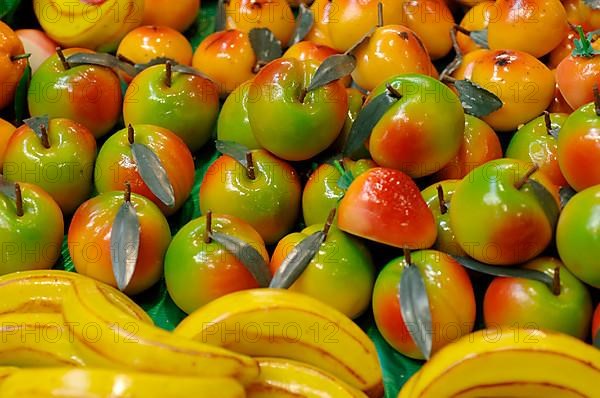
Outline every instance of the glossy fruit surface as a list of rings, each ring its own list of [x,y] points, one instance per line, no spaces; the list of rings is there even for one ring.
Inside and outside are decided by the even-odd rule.
[[[591,54],[580,56],[582,55],[571,54],[560,62],[556,67],[556,80],[562,95],[571,108],[576,109],[594,100],[593,86],[600,84],[600,56]],[[600,41],[597,40],[591,43],[592,49],[596,51],[600,50]]]
[[[35,29],[20,29],[15,31],[23,45],[25,52],[31,54],[29,58],[29,63],[32,69],[34,73],[44,61],[53,54],[55,53],[57,44],[50,39],[43,31]]]
[[[176,3],[168,0],[144,0],[144,5],[142,21],[142,25],[158,25],[170,27],[178,31],[183,32],[195,21],[201,5],[201,0],[178,0]]]
[[[435,241],[437,234],[437,229],[434,217],[421,196],[420,192],[414,181],[407,175],[397,170],[378,167],[369,170],[360,175],[353,181],[339,205],[338,216],[338,227],[342,230],[361,237],[397,247],[414,249],[431,247]]]
[[[219,114],[217,124],[217,139],[224,141],[231,141],[239,143],[249,149],[261,149],[260,145],[256,140],[253,133],[248,114],[248,101],[252,101],[257,99],[257,91],[253,87],[250,79],[237,87],[226,99]]]
[[[423,278],[429,301],[433,327],[432,336],[433,346],[432,353],[436,352],[444,346],[468,333],[473,329],[475,320],[475,299],[472,285],[467,273],[463,267],[448,255],[434,250],[425,250],[411,253],[411,263],[418,268]],[[388,263],[382,270],[377,278],[373,295],[373,309],[376,323],[380,331],[388,343],[402,354],[412,358],[423,359],[422,355],[410,336],[408,327],[403,318],[401,313],[399,297],[399,285],[402,274],[407,265],[404,257],[400,257]]]
[[[568,202],[561,213],[556,232],[556,239],[558,252],[562,261],[569,270],[582,281],[596,288],[600,288],[600,185],[596,185],[578,193]]]
[[[268,28],[283,45],[287,44],[292,36],[295,26],[295,20],[294,15],[287,1],[277,0],[237,0],[225,2],[226,24],[226,29],[236,29],[246,33],[255,28]]]
[[[27,63],[27,59],[12,60],[11,57],[25,54],[23,45],[16,33],[7,25],[0,20],[0,84],[2,88],[0,92],[0,110],[9,105],[13,100],[17,85],[26,67]]]
[[[490,17],[497,17],[496,1],[489,0],[479,2],[468,9],[460,23],[460,26],[465,29],[472,32],[481,30],[487,28]],[[459,47],[464,54],[481,48],[470,36],[457,31],[456,36]]]
[[[165,260],[165,279],[169,293],[177,305],[185,312],[189,313],[215,299],[232,292],[259,287],[258,283],[240,261],[221,245],[213,240],[206,244],[203,238],[206,228],[206,217],[202,216],[189,222],[175,235],[168,249]],[[269,258],[261,237],[249,224],[232,216],[213,214],[211,226],[212,231],[223,233],[239,239],[249,244],[257,250],[268,264]]]
[[[120,208],[124,202],[124,195],[122,191],[113,191],[104,193],[91,199],[83,204],[74,215],[69,229],[68,238],[69,251],[77,272],[116,287],[116,282],[113,272],[110,244],[114,221]],[[135,270],[129,286],[125,289],[125,293],[133,295],[144,291],[153,285],[161,278],[163,269],[163,259],[171,238],[169,226],[161,211],[150,201],[144,197],[136,194],[131,194],[131,202],[136,212],[140,226],[140,237],[139,252]]]
[[[556,266],[560,268],[560,293],[556,296],[549,287],[541,282],[520,278],[496,277],[487,289],[483,305],[485,321],[488,328],[507,327],[517,324],[521,327],[565,333],[584,340],[589,332],[589,327],[592,311],[592,303],[590,295],[585,285],[581,282],[557,259],[550,257],[540,257],[525,264],[523,268],[541,271],[553,278]]]
[[[0,170],[2,170],[4,159],[6,148],[9,140],[12,134],[16,129],[12,124],[5,120],[0,118]]]
[[[146,25],[137,28],[128,33],[121,41],[117,50],[117,55],[121,55],[135,63],[147,63],[155,58],[164,57],[175,60],[178,64],[190,65],[192,60],[192,47],[186,38],[176,30],[166,26]]]
[[[333,227],[329,231],[326,240],[301,276],[292,285],[289,290],[308,295],[317,299],[331,306],[351,318],[356,318],[366,310],[370,302],[375,276],[375,269],[368,251],[359,240]],[[280,240],[271,258],[270,269],[273,274],[278,270],[283,260],[298,243],[307,237],[323,228],[323,224],[315,224],[299,232],[293,233]],[[347,288],[352,285],[352,289]]]
[[[402,0],[402,19],[401,23],[406,26],[417,34],[420,42],[426,49],[432,60],[436,60],[441,58],[448,54],[452,48],[452,43],[450,35],[450,31],[455,23],[453,15],[446,0]]]

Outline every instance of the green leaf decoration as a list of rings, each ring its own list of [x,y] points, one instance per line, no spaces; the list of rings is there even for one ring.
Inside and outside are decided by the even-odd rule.
[[[216,140],[216,149],[221,153],[229,156],[236,160],[239,163],[246,169],[248,168],[247,155],[249,149],[243,145],[233,141]]]
[[[140,226],[137,214],[133,206],[130,201],[125,201],[120,207],[112,226],[110,244],[110,253],[113,271],[118,288],[122,291],[126,289],[132,279],[136,266],[139,252],[140,238]]]
[[[429,300],[423,278],[419,270],[416,266],[409,264],[403,271],[399,282],[397,295],[399,302],[402,316],[411,337],[425,358],[429,359],[431,355],[433,326]]]
[[[560,188],[559,193],[561,205],[561,209],[565,207],[572,197],[576,195],[578,193],[572,187],[568,186],[564,186]]]
[[[528,179],[526,183],[521,187],[521,191],[525,192],[530,191],[535,195],[553,229],[555,227],[557,222],[560,211],[560,209],[551,193],[540,183],[532,179]]]
[[[382,117],[399,99],[395,97],[387,91],[386,92],[372,99],[359,113],[351,128],[346,145],[343,151],[344,156],[351,156],[362,147],[370,135],[372,130]]]
[[[600,0],[583,0],[584,4],[588,6],[590,8],[594,10],[600,10]]]
[[[351,171],[349,170],[345,170],[341,164],[342,163],[338,160],[334,160],[333,164],[341,175],[337,182],[337,186],[344,191],[346,191],[347,190],[354,179],[354,177]]]
[[[162,163],[156,154],[146,145],[137,143],[133,143],[131,146],[132,153],[138,169],[139,174],[144,182],[150,190],[161,202],[170,207],[174,206],[175,202],[174,190]]]
[[[296,20],[296,25],[294,33],[289,42],[287,43],[289,47],[303,40],[313,27],[314,23],[314,15],[312,11],[304,4],[300,4],[299,11]]]
[[[586,35],[581,26],[576,26],[575,28],[579,35],[578,39],[573,40],[574,47],[571,54],[574,56],[581,57],[590,58],[596,55],[600,54],[600,51],[594,49],[592,46],[591,40],[594,32],[589,32],[593,34]],[[597,1],[593,2],[600,6],[600,1],[595,0]],[[587,5],[588,2],[584,0]]]
[[[18,125],[29,115],[27,98],[32,72],[31,65],[30,67],[29,61],[17,86],[15,95],[14,106],[15,118]]]
[[[0,0],[0,19],[4,20],[8,20],[12,15],[18,8],[21,2],[21,0]]]
[[[176,65],[172,66],[172,71],[175,72],[192,75],[200,77],[215,82],[210,77],[204,74],[200,71],[197,69],[190,66],[179,64],[174,64]]]
[[[26,119],[22,121],[29,127],[29,128],[33,130],[37,137],[41,140],[43,136],[43,129],[48,130],[49,126],[49,116],[47,115],[43,115]]]
[[[312,260],[325,240],[326,237],[324,231],[318,231],[304,239],[298,244],[291,251],[282,262],[270,283],[269,288],[281,288],[286,289],[290,287],[301,275]]]
[[[360,46],[371,38],[377,28],[373,27],[353,45],[343,54],[348,54],[352,55]]]
[[[226,250],[236,257],[252,275],[258,283],[260,287],[268,287],[271,280],[271,275],[269,267],[259,252],[251,245],[244,241],[232,236],[217,232],[212,232],[210,236],[213,240],[224,246]]]
[[[3,194],[13,200],[17,199],[16,198],[15,188],[15,184],[6,180],[2,174],[0,174],[0,194]]]
[[[257,60],[257,65],[264,65],[276,59],[281,57],[283,53],[281,44],[272,32],[267,28],[252,28],[249,33],[249,39]]]
[[[484,29],[472,31],[471,32],[469,36],[477,45],[483,48],[487,49],[489,48],[488,39],[488,30],[489,29],[485,28]]]
[[[218,0],[215,21],[215,32],[225,30],[226,24],[225,0]]]
[[[503,104],[499,97],[475,83],[467,79],[452,81],[459,93],[459,97],[465,112],[473,116],[480,118],[487,115],[501,108]]]
[[[152,66],[166,64],[169,60],[173,66],[174,67],[178,65],[177,61],[167,57],[157,57],[144,64],[135,64],[134,67],[136,71],[136,75],[137,74],[146,69]]]
[[[553,289],[553,278],[543,272],[535,270],[511,267],[501,267],[484,264],[469,257],[451,255],[453,258],[464,267],[477,272],[492,276],[505,277],[522,278],[537,281],[545,284],[551,292]]]
[[[74,65],[96,65],[110,68],[116,71],[121,70],[131,76],[135,76],[137,74],[137,70],[134,65],[121,61],[111,54],[105,53],[85,53],[76,53],[69,55],[66,59],[69,64]]]
[[[354,56],[347,54],[337,54],[330,56],[323,61],[313,76],[309,85],[306,91],[312,91],[351,74],[356,66],[356,59]]]

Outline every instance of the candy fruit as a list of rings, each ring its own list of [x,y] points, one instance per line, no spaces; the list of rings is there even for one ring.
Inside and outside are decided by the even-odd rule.
[[[269,261],[268,253],[260,236],[249,224],[235,217],[211,213],[211,217],[203,216],[188,223],[175,235],[168,249],[165,260],[165,279],[169,293],[179,308],[186,312],[190,313],[217,298],[236,291],[258,287],[258,283],[241,261],[221,244],[210,238],[209,231],[217,232],[229,235],[240,240],[256,249],[265,262]]]
[[[235,1],[225,1],[226,30],[235,29],[248,33],[255,28],[267,28],[272,31],[276,38],[284,45],[288,43],[294,31],[295,25],[295,20],[294,15],[287,1],[279,0],[235,0]]]
[[[459,99],[449,88],[437,80],[428,76],[413,74],[395,76],[382,83],[372,91],[367,100],[367,104],[376,97],[387,92],[399,99],[374,126],[369,141],[369,150],[374,161],[381,166],[398,169],[415,178],[431,174],[439,170],[451,161],[457,154],[462,143],[465,126],[464,112]],[[433,118],[431,112],[436,113]]]
[[[487,28],[490,17],[497,18],[496,14],[495,1],[489,0],[479,1],[466,12],[460,23],[460,27],[470,32],[478,31]],[[456,34],[456,37],[458,45],[463,54],[482,48],[468,35],[459,30]]]
[[[6,148],[9,140],[12,134],[16,129],[12,124],[5,120],[0,118],[0,170],[2,170],[5,154]]]
[[[201,184],[199,196],[200,200],[200,209],[204,213],[210,210],[220,214],[228,214],[246,221],[259,233],[267,244],[275,243],[292,229],[297,218],[300,207],[301,185],[296,172],[289,164],[275,157],[265,150],[254,150],[247,153],[248,165],[246,169],[233,158],[227,155],[223,155],[210,165]]]
[[[327,220],[329,212],[338,205],[339,200],[344,196],[345,191],[338,184],[342,175],[348,171],[352,174],[352,179],[357,177],[369,169],[377,166],[372,160],[366,159],[362,159],[355,161],[345,157],[338,167],[328,163],[321,164],[310,176],[304,188],[302,198],[302,206],[305,225],[310,225],[323,223]]]
[[[189,73],[173,71],[171,65],[167,63],[152,66],[146,69],[135,77],[128,88],[124,98],[123,115],[126,124],[150,124],[162,127],[171,131],[180,137],[186,144],[192,152],[199,150],[210,138],[214,126],[216,122],[219,109],[219,98],[216,85],[208,79]]]
[[[375,269],[368,251],[359,240],[343,232],[332,226],[329,230],[325,241],[299,278],[290,286],[289,290],[308,295],[329,305],[351,318],[355,318],[362,314],[369,305],[375,277]],[[315,224],[299,232],[288,235],[279,241],[271,259],[270,268],[273,274],[277,271],[286,257],[294,247],[304,239],[316,232],[323,229],[323,224]],[[347,288],[352,285],[352,289]]]
[[[151,201],[140,195],[134,194],[126,190],[125,194],[121,191],[106,192],[87,201],[77,210],[72,219],[68,234],[68,241],[69,251],[77,272],[116,287],[117,283],[113,271],[113,264],[111,260],[111,235],[115,233],[114,225],[115,219],[124,201],[130,202],[137,216],[139,224],[140,237],[138,254],[134,272],[130,282],[124,292],[130,295],[140,293],[153,285],[161,278],[163,269],[163,260],[171,238],[169,226],[163,214]]]
[[[1,88],[0,93],[0,110],[6,107],[12,102],[15,92],[17,86],[25,69],[27,62],[23,45],[16,33],[7,25],[0,20],[0,84]]]
[[[565,333],[584,340],[588,335],[592,309],[592,303],[590,295],[585,285],[563,266],[559,260],[549,257],[540,257],[525,264],[523,268],[540,271],[555,279],[555,285],[551,288],[541,282],[524,278],[504,277],[498,277],[493,280],[486,291],[484,302],[484,316],[487,328],[499,328],[512,327],[516,325],[523,328],[537,329]]]
[[[315,0],[310,7],[310,9],[314,17],[314,22],[312,27],[305,38],[307,40],[319,45],[324,45],[332,48],[333,46],[329,32],[328,24],[330,19],[330,15],[335,13],[332,2],[328,0]]]
[[[139,27],[129,32],[121,41],[117,50],[117,56],[121,56],[135,63],[144,64],[156,58],[163,57],[169,58],[180,64],[186,65],[190,65],[192,61],[192,46],[184,36],[176,30],[166,26],[147,25]]]
[[[422,359],[423,356],[411,338],[408,327],[416,327],[416,325],[407,325],[402,315],[401,308],[399,282],[409,263],[417,268],[422,276],[429,301],[433,330],[427,332],[432,334],[433,345],[432,350],[434,354],[443,347],[471,332],[474,326],[475,318],[475,299],[472,285],[468,275],[464,268],[449,255],[433,250],[424,250],[411,253],[409,259],[403,256],[393,260],[386,265],[377,278],[374,289],[373,298],[373,310],[377,326],[383,336],[390,345],[402,354],[413,358]]]
[[[178,0],[176,3],[169,0],[144,0],[144,4],[142,21],[142,25],[156,25],[167,26],[181,32],[185,31],[196,19],[200,10],[201,0]]]
[[[55,53],[56,45],[43,31],[34,29],[21,29],[15,31],[24,46],[25,52],[31,54],[29,58],[29,63],[33,72],[37,71],[40,65],[48,58]]]
[[[122,104],[122,98],[120,82],[116,74],[109,68],[97,65],[81,64],[72,65],[64,58],[75,53],[85,52],[92,53],[92,51],[79,48],[72,48],[63,51],[59,50],[45,61],[33,75],[27,97],[30,114],[34,116],[49,115],[50,118],[66,118],[81,123],[91,131],[96,138],[102,137],[114,127],[120,116]]]
[[[92,175],[97,152],[95,139],[91,132],[83,125],[71,120],[58,118],[50,120],[47,125],[42,125],[39,130],[40,135],[26,124],[18,128],[12,135],[7,145],[3,169],[4,176],[13,181],[22,181],[38,185],[51,195],[61,208],[64,215],[71,215],[81,203],[88,199],[92,191]]]
[[[219,114],[217,124],[217,139],[224,141],[230,141],[238,143],[249,149],[260,149],[261,147],[256,140],[252,131],[248,115],[248,101],[256,99],[256,90],[251,90],[252,86],[252,82],[250,80],[243,83],[234,90],[226,99]]]
[[[412,249],[427,248],[433,245],[436,239],[437,231],[434,216],[421,196],[420,192],[414,181],[407,175],[399,171],[385,168],[373,168],[363,173],[353,181],[339,205],[338,216],[338,227],[343,231],[392,246]]]
[[[598,167],[598,159],[600,159],[600,138],[598,131],[600,124],[600,93],[596,100],[581,107],[569,115],[562,127],[558,139],[558,162],[560,170],[571,187],[578,191],[594,185],[600,184],[600,167]]]
[[[0,192],[0,240],[2,247],[2,260],[0,264],[0,275],[8,274],[13,272],[37,269],[48,269],[52,267],[60,256],[64,230],[63,216],[59,207],[50,195],[37,186],[29,184],[10,184],[0,181],[2,188]]]
[[[133,125],[114,134],[106,141],[100,150],[94,172],[94,180],[96,188],[100,193],[121,190],[127,181],[131,185],[132,192],[142,195],[154,202],[166,215],[171,215],[181,207],[190,194],[194,180],[194,163],[191,153],[182,140],[167,129],[150,125]],[[156,196],[144,180],[140,172],[140,166],[132,152],[132,147],[134,143],[142,144],[148,147],[156,156],[162,165],[173,189],[174,199],[174,206],[169,206]]]
[[[556,212],[551,212],[549,208],[558,205],[558,189],[550,182],[546,176],[525,162],[513,159],[501,159],[491,161],[471,171],[456,188],[450,208],[450,222],[458,243],[468,255],[484,263],[499,265],[513,265],[527,261],[535,257],[543,251],[551,241],[556,223]],[[526,182],[531,178],[543,186],[552,198],[547,198],[550,203],[541,202],[531,186]]]
[[[600,216],[600,185],[596,185],[578,193],[568,202],[561,213],[556,232],[556,239],[559,255],[566,267],[582,281],[596,288],[600,288],[600,226],[597,221]]]
[[[250,90],[257,90],[258,99],[248,102],[248,114],[253,133],[258,143],[264,148],[283,159],[293,161],[307,160],[329,147],[336,139],[344,123],[348,109],[348,97],[343,86],[338,80],[310,91],[306,91],[318,66],[317,62],[310,60],[302,61],[292,58],[275,60],[263,68],[254,79]]]

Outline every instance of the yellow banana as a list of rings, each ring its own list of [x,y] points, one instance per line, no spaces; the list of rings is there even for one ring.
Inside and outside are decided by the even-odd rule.
[[[287,359],[263,357],[265,358],[256,358],[260,367],[260,374],[258,378],[246,387],[247,398],[286,398],[292,397],[319,398],[325,397],[334,398],[367,398],[364,393],[348,385],[332,375],[310,365]]]
[[[92,280],[85,276],[70,272],[53,270],[39,270],[14,273],[0,276],[0,297],[4,297],[0,302],[0,314],[17,313],[62,313],[62,299],[77,281]],[[110,286],[99,282],[95,282],[102,294],[106,297],[108,305],[115,311],[127,313],[142,322],[152,324],[152,320],[147,313],[124,294]]]
[[[65,47],[83,47],[104,52],[114,50],[122,38],[130,31],[140,25],[142,21],[144,0],[99,0],[93,1],[51,0],[33,0],[34,12],[41,26],[50,37],[58,43]]]
[[[200,308],[185,319],[175,330],[175,334],[252,356],[283,357],[316,366],[336,376],[343,381],[373,397],[380,397],[383,392],[381,371],[375,346],[365,333],[350,319],[338,311],[308,296],[281,289],[251,289],[230,294],[217,299]]]
[[[0,315],[0,365],[28,367],[59,366],[79,366],[84,365],[83,360],[77,355],[72,344],[72,337],[63,323],[62,315],[50,313],[14,313]]]
[[[63,317],[74,337],[74,345],[77,351],[89,366],[191,376],[212,377],[233,377],[244,383],[250,382],[258,376],[258,365],[255,359],[220,348],[196,342],[173,334],[153,326],[142,323],[124,313],[112,311],[106,298],[101,294],[97,285],[90,279],[73,285],[73,289],[68,292],[63,301]]]
[[[0,386],[0,398],[45,398],[58,397],[111,398],[132,397],[155,398],[242,398],[246,395],[243,388],[236,380],[229,378],[200,378],[160,375],[145,373],[120,373],[116,371],[95,369],[73,369],[55,368],[53,369],[30,369],[17,371],[7,377]]]
[[[600,379],[600,351],[571,336],[533,330],[515,329],[477,331],[442,349],[418,372],[412,377],[399,394],[399,398],[482,397],[531,397],[558,398],[579,397],[596,398],[600,397],[600,389],[597,384]]]

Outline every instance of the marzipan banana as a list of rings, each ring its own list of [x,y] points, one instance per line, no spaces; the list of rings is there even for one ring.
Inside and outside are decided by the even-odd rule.
[[[81,366],[86,364],[78,356],[71,343],[72,337],[64,326],[62,315],[50,313],[13,313],[0,315],[0,365],[28,367],[59,366]]]
[[[260,367],[260,374],[258,378],[246,387],[247,398],[287,398],[292,397],[320,398],[324,397],[335,398],[367,398],[364,393],[348,385],[337,378],[316,367],[288,359],[266,358],[256,358]]]
[[[200,378],[172,376],[143,373],[121,373],[111,370],[55,368],[54,369],[24,370],[17,371],[6,377],[0,387],[0,398],[46,398],[61,397],[106,398],[130,398],[134,397],[157,398],[241,398],[245,396],[244,390],[240,383],[230,378]]]
[[[74,345],[77,352],[89,366],[115,369],[119,369],[188,376],[213,377],[233,377],[245,384],[258,377],[259,370],[257,362],[252,358],[223,349],[184,338],[150,325],[142,323],[122,312],[116,313],[111,309],[105,296],[101,294],[97,284],[90,280],[85,280],[75,284],[65,297],[63,303],[63,313],[64,319],[74,337]]]
[[[21,313],[62,313],[62,300],[73,285],[79,282],[91,279],[82,275],[70,272],[53,270],[36,270],[7,274],[0,277],[0,301],[0,314]],[[99,291],[106,297],[107,304],[113,311],[126,313],[145,323],[152,324],[152,320],[145,311],[124,294],[108,285],[95,281]]]
[[[200,308],[185,319],[175,330],[175,334],[252,356],[284,357],[319,367],[372,397],[378,397],[383,394],[382,375],[375,346],[365,333],[350,319],[338,311],[308,296],[281,289],[253,289],[230,294],[215,300]]]
[[[110,51],[114,50],[124,35],[141,24],[143,13],[144,0],[114,0],[92,1],[52,0],[33,0],[34,12],[40,24],[46,33],[55,41],[65,47],[83,47],[99,51]]]
[[[600,351],[575,338],[565,335],[534,330],[512,329],[502,331],[493,329],[479,331],[466,336],[458,341],[443,348],[412,377],[399,394],[399,398],[484,397],[519,397],[562,398],[579,397],[596,398],[600,397]]]

